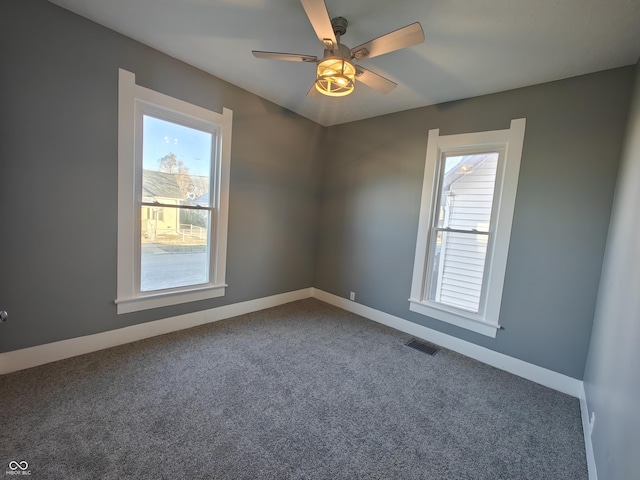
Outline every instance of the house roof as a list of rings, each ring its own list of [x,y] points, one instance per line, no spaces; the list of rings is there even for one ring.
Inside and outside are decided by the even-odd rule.
[[[143,190],[142,197],[147,201],[153,201],[157,198],[162,198],[183,199],[184,197],[179,187],[175,174],[148,170],[143,170],[143,178],[142,184]]]
[[[206,193],[198,197],[194,200],[194,203],[200,205],[208,205],[210,200],[210,196],[208,191]]]

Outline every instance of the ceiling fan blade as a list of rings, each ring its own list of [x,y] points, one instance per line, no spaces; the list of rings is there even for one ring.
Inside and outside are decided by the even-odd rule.
[[[380,93],[384,94],[388,93],[396,87],[396,83],[360,66],[356,66],[356,80],[357,80]]]
[[[319,40],[325,45],[325,49],[333,49],[337,42],[326,6],[325,1],[323,0],[301,0],[302,5],[306,13]]]
[[[423,42],[425,38],[423,30],[419,22],[416,22],[384,35],[376,38],[351,49],[352,58],[359,60],[370,58],[391,52]]]
[[[256,58],[288,61],[313,63],[317,61],[317,57],[315,56],[295,54],[285,53],[272,52],[258,51],[253,50],[252,53]]]

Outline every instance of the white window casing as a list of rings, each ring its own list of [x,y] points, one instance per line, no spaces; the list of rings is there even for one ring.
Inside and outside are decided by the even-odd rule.
[[[441,136],[438,129],[429,130],[414,267],[410,299],[410,310],[494,338],[499,328],[499,318],[520,165],[526,121],[522,119],[511,120],[510,129],[482,132]],[[440,282],[434,298],[427,290],[430,286],[436,249],[436,231],[440,232],[442,245],[444,245],[443,236],[473,234],[476,230],[456,232],[455,228],[438,228],[438,221],[447,225],[447,218],[438,220],[440,198],[442,198],[441,173],[446,157],[487,154],[497,154],[497,165],[493,192],[489,192],[489,199],[493,194],[493,202],[490,206],[490,222],[486,231],[479,231],[477,237],[486,238],[486,254],[483,267],[471,282],[478,284],[464,294],[464,289],[469,288],[464,281],[451,280],[454,287],[446,294],[455,296],[457,290],[460,298],[436,301],[442,295]],[[441,257],[438,266],[440,275],[445,261]],[[446,218],[449,214],[448,207],[442,209]],[[481,196],[465,198],[473,202]]]
[[[135,75],[120,68],[119,73],[118,128],[118,188],[117,283],[117,313],[120,314],[223,296],[225,292],[226,258],[232,123],[233,112],[225,107],[220,114],[135,84]],[[140,214],[142,179],[141,149],[140,145],[142,137],[141,114],[155,111],[170,122],[174,116],[177,122],[209,131],[213,137],[212,173],[210,190],[212,197],[210,204],[212,205],[208,257],[208,282],[203,284],[141,292],[140,278],[141,260],[140,243],[141,227]]]

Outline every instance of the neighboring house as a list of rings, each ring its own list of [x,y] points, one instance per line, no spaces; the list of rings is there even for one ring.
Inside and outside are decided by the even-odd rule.
[[[147,239],[154,240],[158,235],[177,234],[180,228],[179,209],[165,206],[168,205],[181,205],[184,199],[177,182],[176,175],[168,173],[148,170],[143,170],[143,183],[142,201],[145,203],[157,203],[163,206],[143,206],[141,214],[142,230],[143,236]]]
[[[210,200],[209,192],[206,192],[206,193],[194,199],[193,202],[194,203],[198,205],[208,205]]]

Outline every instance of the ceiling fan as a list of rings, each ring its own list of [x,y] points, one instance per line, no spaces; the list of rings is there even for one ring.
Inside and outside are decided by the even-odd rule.
[[[398,85],[396,83],[356,64],[356,62],[391,52],[417,44],[424,41],[424,33],[420,23],[416,22],[352,48],[340,43],[341,36],[345,34],[348,24],[347,20],[341,16],[330,19],[324,0],[300,0],[318,38],[324,46],[324,55],[320,61],[317,56],[261,51],[251,51],[256,58],[312,63],[317,64],[316,81],[306,95],[311,96],[319,93],[330,96],[344,96],[353,92],[356,80],[381,93],[386,94]]]

